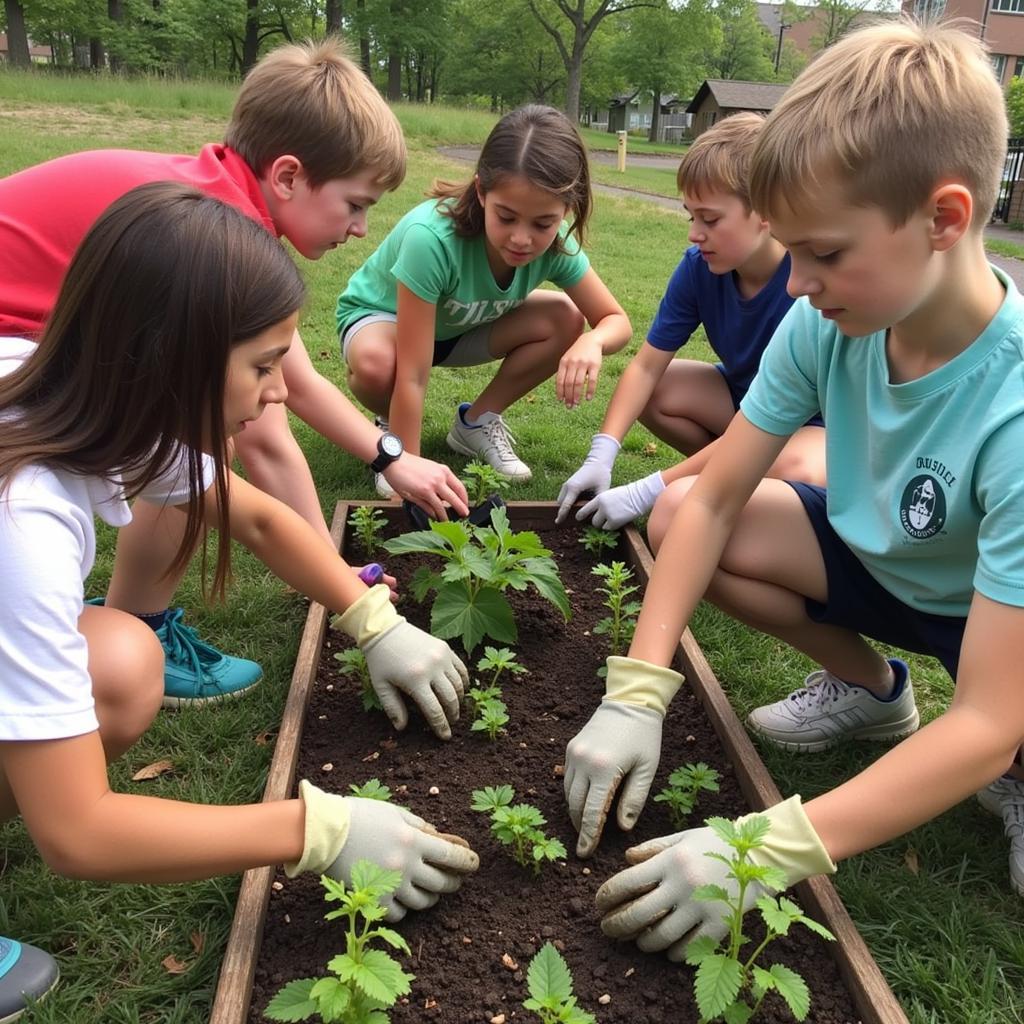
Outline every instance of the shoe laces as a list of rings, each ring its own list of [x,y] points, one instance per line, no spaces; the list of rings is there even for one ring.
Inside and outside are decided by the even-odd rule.
[[[818,670],[807,677],[805,687],[798,689],[787,697],[796,712],[802,714],[821,709],[845,695],[849,690],[848,685],[826,670]]]
[[[992,786],[1000,798],[1000,805],[1006,833],[1011,838],[1019,838],[1024,837],[1024,781],[1000,780]]]
[[[517,457],[512,447],[517,442],[501,415],[495,414],[494,418],[483,425],[483,429],[489,441],[496,449],[502,461],[514,461]]]
[[[205,670],[204,665],[211,664],[219,660],[219,655],[200,640],[196,629],[182,624],[180,612],[167,615],[163,630],[163,644],[166,657],[176,664],[190,668],[194,675],[205,684],[216,686],[216,680]]]

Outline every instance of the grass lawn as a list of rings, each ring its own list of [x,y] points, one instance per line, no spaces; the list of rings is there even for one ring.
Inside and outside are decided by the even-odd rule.
[[[970,800],[909,835],[843,865],[837,886],[914,1024],[1020,1024],[1024,1019],[1024,903],[1010,893],[1001,827]],[[25,1017],[26,1024],[198,1024],[206,1020],[238,886],[237,878],[168,886],[100,885],[57,878],[43,866],[21,824],[0,828],[0,932],[41,944],[60,958],[64,981],[51,1000]],[[178,799],[228,804],[260,798],[306,605],[245,552],[237,552],[235,585],[227,605],[203,607],[196,573],[190,574],[180,596],[192,624],[225,649],[260,661],[266,679],[253,695],[226,707],[161,715],[154,727],[112,772],[115,789]],[[114,146],[187,152],[218,137],[232,94],[224,87],[0,76],[0,121],[4,126],[0,174],[77,149]],[[567,415],[546,383],[507,416],[535,477],[512,497],[551,499],[585,454],[616,379],[650,322],[662,289],[686,243],[679,216],[645,202],[598,195],[588,248],[592,261],[633,319],[636,338],[627,352],[608,359],[596,401]],[[465,176],[466,168],[433,154],[438,142],[480,143],[493,119],[479,113],[402,107],[412,155],[408,180],[373,211],[369,240],[352,242],[315,264],[301,263],[311,291],[300,329],[312,357],[324,374],[343,387],[332,320],[339,288],[403,212],[418,201],[434,176]],[[741,713],[794,687],[810,667],[779,644],[741,628],[709,608],[699,610],[694,631]],[[867,746],[802,758],[763,751],[783,791],[812,796],[866,766],[877,750]],[[295,433],[308,455],[326,512],[341,497],[372,497],[369,471],[295,421]],[[424,454],[463,466],[443,445],[456,402],[473,397],[487,379],[487,370],[438,370],[432,379],[426,414]],[[661,443],[648,455],[649,433],[635,427],[615,468],[619,483],[673,462],[672,453]],[[911,659],[921,710],[929,718],[946,706],[952,688],[935,662]],[[104,529],[89,594],[103,594],[111,566],[114,534]],[[175,771],[149,783],[131,782],[133,772],[162,757],[174,761]],[[687,345],[686,355],[712,358],[703,336]],[[186,966],[184,974],[168,970],[170,956]],[[898,799],[901,780],[893,779],[893,798]]]
[[[1011,258],[1024,260],[1024,244],[1020,244],[1000,239],[990,238],[985,238],[985,249],[998,255]]]

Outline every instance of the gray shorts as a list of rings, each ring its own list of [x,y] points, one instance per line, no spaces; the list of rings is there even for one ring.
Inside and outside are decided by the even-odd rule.
[[[489,340],[494,320],[474,328],[454,338],[443,340],[435,340],[434,355],[432,361],[432,366],[459,367],[480,365],[493,361],[497,358],[490,350]],[[353,322],[342,332],[340,340],[343,361],[348,365],[348,350],[353,338],[365,327],[377,323],[397,323],[397,315],[389,312],[381,312],[368,315]]]

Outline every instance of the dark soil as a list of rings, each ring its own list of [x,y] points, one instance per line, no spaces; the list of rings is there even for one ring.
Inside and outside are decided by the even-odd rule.
[[[527,995],[524,973],[534,952],[549,939],[562,951],[573,973],[578,1001],[604,1024],[684,1024],[697,1021],[691,969],[605,938],[600,931],[593,896],[601,883],[624,866],[623,850],[634,843],[674,831],[663,805],[650,800],[633,833],[624,834],[610,821],[597,854],[586,862],[574,857],[575,833],[566,813],[560,773],[567,742],[583,727],[600,700],[604,686],[596,673],[606,654],[605,639],[589,633],[604,613],[589,570],[595,561],[578,543],[576,530],[553,528],[542,536],[556,556],[573,605],[573,618],[565,624],[557,610],[533,592],[512,595],[519,631],[518,658],[530,675],[502,681],[511,720],[506,733],[493,742],[469,730],[468,714],[456,725],[451,743],[437,741],[411,708],[409,729],[397,735],[382,714],[362,712],[356,685],[337,674],[332,654],[348,643],[337,633],[329,633],[308,715],[297,773],[329,791],[346,792],[348,785],[376,777],[392,787],[396,799],[442,829],[466,837],[480,855],[480,871],[429,912],[410,915],[398,926],[413,951],[403,965],[416,976],[409,999],[391,1011],[394,1022],[434,1021],[446,1024],[485,1024],[501,1013],[507,1022],[537,1020],[520,1005]],[[311,876],[290,881],[279,872],[272,892],[254,985],[249,1024],[264,1022],[261,1011],[275,992],[290,979],[324,976],[326,962],[345,948],[341,922],[325,922],[321,884]],[[712,815],[732,817],[749,810],[716,736],[695,697],[682,690],[666,720],[660,770],[651,796],[679,764],[703,761],[721,772],[721,792],[701,794],[692,824]],[[546,866],[540,878],[519,867],[491,837],[487,815],[469,810],[472,789],[511,783],[519,800],[535,804],[547,818],[546,831],[560,838],[569,852],[568,861]],[[776,959],[801,972],[812,992],[810,1020],[822,1024],[853,1024],[858,1018],[825,942],[801,929],[768,949],[764,966]],[[782,1001],[770,995],[757,1019],[767,1024],[792,1020]],[[405,597],[399,606],[412,622],[427,627],[428,609]],[[410,556],[390,559],[388,569],[406,581],[418,561]],[[356,550],[349,560],[364,561]]]

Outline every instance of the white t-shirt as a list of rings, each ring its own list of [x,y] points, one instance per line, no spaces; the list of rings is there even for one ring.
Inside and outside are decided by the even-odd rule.
[[[93,567],[95,555],[95,515],[116,528],[128,524],[132,517],[120,484],[104,479],[83,476],[36,463],[17,473],[0,501],[0,741],[59,739],[97,730],[86,640],[77,628],[84,602],[84,582]],[[188,497],[184,448],[175,463],[139,496],[155,504],[182,504]],[[0,338],[0,377],[14,371],[36,347],[24,339]],[[205,455],[203,462],[204,488],[213,483],[213,459]]]

